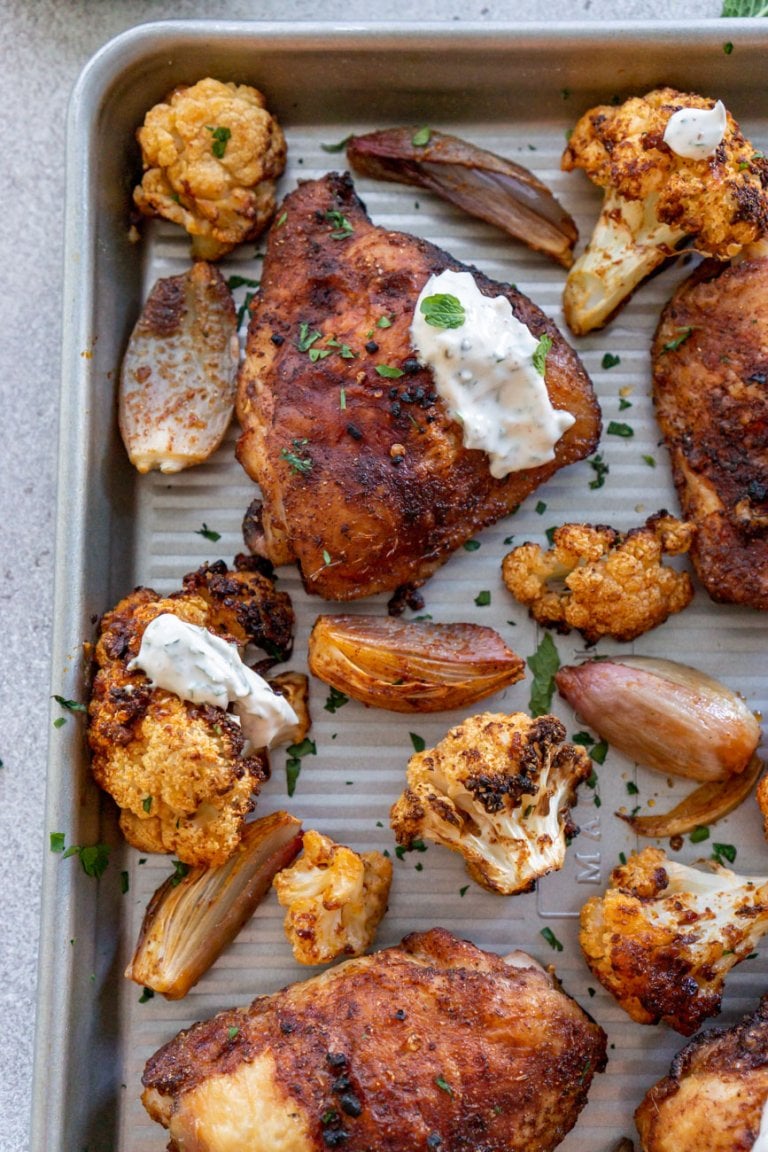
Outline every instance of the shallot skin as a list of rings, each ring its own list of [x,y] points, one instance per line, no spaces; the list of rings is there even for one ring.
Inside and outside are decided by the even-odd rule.
[[[706,782],[720,781],[746,770],[760,741],[760,725],[752,712],[737,695],[720,682],[699,671],[673,661],[634,656],[621,661],[596,660],[561,668],[555,677],[558,691],[577,713],[581,720],[615,748],[636,762],[664,773]]]

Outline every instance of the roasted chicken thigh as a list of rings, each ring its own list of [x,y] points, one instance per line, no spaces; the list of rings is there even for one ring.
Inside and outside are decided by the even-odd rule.
[[[226,1011],[181,1033],[150,1059],[145,1069],[143,1102],[152,1116],[170,1130],[172,1152],[319,1152],[342,1147],[348,1152],[427,1152],[552,1152],[576,1122],[595,1072],[605,1067],[606,1035],[529,957],[521,956],[518,967],[438,928],[406,937],[400,946],[347,962],[316,977],[255,1001],[249,1008]]]
[[[302,184],[285,199],[269,235],[260,292],[253,302],[246,354],[239,381],[237,411],[242,428],[237,457],[261,489],[263,504],[248,519],[248,547],[279,565],[298,560],[306,588],[329,599],[346,600],[425,581],[465,539],[505,515],[563,465],[582,459],[596,448],[601,420],[591,384],[577,357],[551,321],[523,294],[455,261],[450,255],[422,239],[373,226],[347,175],[331,174]],[[471,272],[483,296],[503,296],[534,338],[547,337],[545,384],[553,408],[570,412],[575,421],[555,444],[554,460],[495,479],[484,450],[464,448],[461,426],[437,392],[432,371],[417,360],[409,329],[419,295],[430,276],[448,270]]]

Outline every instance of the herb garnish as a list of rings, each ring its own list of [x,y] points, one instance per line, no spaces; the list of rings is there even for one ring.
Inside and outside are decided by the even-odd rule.
[[[231,292],[242,286],[248,286],[254,288],[258,288],[260,285],[260,280],[254,279],[238,275],[233,275],[227,278],[227,285]]]
[[[699,843],[709,839],[710,833],[709,827],[705,825],[697,825],[692,831],[689,838],[691,843]]]
[[[305,322],[301,322],[299,326],[299,337],[297,343],[298,350],[302,352],[308,352],[314,343],[321,338],[322,334],[319,330],[310,329],[309,324]]]
[[[466,317],[465,309],[457,297],[449,293],[437,293],[424,298],[420,305],[420,311],[423,315],[427,324],[433,327],[447,329],[455,329],[460,327],[464,324]]]
[[[563,950],[563,945],[557,938],[549,927],[544,927],[540,933],[547,942],[554,950],[562,952]]]
[[[174,871],[171,876],[171,886],[176,887],[186,876],[190,869],[189,865],[175,858],[172,862],[174,866]]]
[[[249,313],[251,303],[255,295],[255,290],[247,293],[237,312],[236,321],[236,327],[239,330],[244,320]]]
[[[693,329],[692,325],[676,329],[680,334],[662,346],[662,352],[668,352],[676,350],[691,336]]]
[[[220,159],[224,157],[227,145],[231,137],[231,130],[226,127],[217,127],[206,125],[206,130],[212,134],[212,152],[214,156]]]
[[[535,507],[536,514],[542,515],[547,510],[547,504],[543,501],[538,501]]]
[[[545,375],[546,357],[551,348],[553,343],[552,338],[547,334],[543,334],[539,340],[537,346],[532,355],[533,366],[542,377]]]
[[[602,357],[601,366],[603,370],[608,370],[620,364],[621,362],[620,356],[609,353],[605,353]]]
[[[722,865],[724,860],[731,864],[735,861],[737,853],[736,847],[732,844],[720,843],[715,842],[712,846],[713,850],[712,855],[712,859]]]
[[[289,465],[292,471],[305,474],[311,471],[313,467],[313,461],[311,456],[300,456],[298,453],[301,448],[309,442],[306,438],[300,439],[295,438],[292,440],[293,450],[285,448],[281,449],[280,455]]]
[[[423,737],[415,733],[411,732],[409,734],[414,750],[418,753],[424,751],[426,747],[426,742]]]
[[[339,153],[345,150],[346,146],[353,137],[353,133],[345,137],[341,140],[335,143],[328,144],[322,143],[320,144],[321,150],[327,153]]]
[[[348,219],[341,212],[334,210],[330,210],[325,212],[325,218],[332,226],[334,230],[329,233],[332,239],[342,240],[350,237],[354,231],[354,227]]]
[[[544,715],[549,711],[555,687],[554,678],[560,666],[560,660],[558,652],[551,635],[547,631],[537,649],[527,660],[528,665],[533,673],[534,677],[531,687],[529,706],[530,711],[533,717]]]
[[[286,776],[287,790],[289,797],[293,796],[302,765],[302,758],[307,755],[314,755],[317,751],[316,743],[306,736],[300,743],[291,745],[287,748],[288,759],[286,761]]]
[[[634,431],[628,424],[614,421],[610,421],[606,429],[607,434],[614,435],[624,438],[630,438],[634,436]]]
[[[599,489],[605,484],[605,478],[609,472],[609,466],[603,459],[601,454],[597,454],[588,460],[590,466],[596,474],[594,479],[589,482],[590,489]]]
[[[103,844],[65,847],[64,833],[52,833],[50,840],[51,851],[61,853],[63,860],[77,855],[86,875],[99,879],[102,876],[108,865],[110,852],[110,846]]]
[[[481,590],[474,599],[475,605],[479,607],[488,606],[491,604],[491,594],[490,590]]]
[[[382,377],[394,379],[402,377],[404,374],[403,370],[393,366],[387,365],[377,365],[375,368],[376,373]]]
[[[332,686],[323,709],[330,713],[334,713],[345,704],[349,701],[349,697],[343,692]]]
[[[622,396],[619,399],[619,410],[623,411],[632,407],[631,401]]]
[[[62,707],[69,711],[76,712],[81,712],[85,713],[87,709],[86,705],[77,701],[65,698],[59,695],[54,694],[53,699]]]
[[[392,326],[392,322],[387,316],[381,316],[376,323],[376,326],[379,328],[384,329]]]
[[[656,468],[656,462],[655,458],[651,455],[647,454],[643,454],[642,459],[649,467]]]
[[[427,126],[422,126],[414,133],[411,139],[412,145],[416,147],[424,147],[429,143],[431,136],[431,129]]]
[[[146,987],[144,987],[141,995],[138,1002],[140,1003],[144,1003],[154,998],[155,993],[153,989]]]
[[[453,1097],[454,1090],[442,1076],[437,1076],[434,1081],[437,1087]]]
[[[201,529],[195,530],[195,534],[199,534],[206,539],[213,542],[217,542],[221,538],[221,534],[218,532],[209,528],[204,521]]]
[[[481,546],[481,542],[475,539],[469,539],[463,543],[463,547],[466,551],[470,552],[477,551]]]
[[[146,795],[142,801],[142,807],[144,812],[148,814],[152,811],[151,810],[153,799],[152,795]]]

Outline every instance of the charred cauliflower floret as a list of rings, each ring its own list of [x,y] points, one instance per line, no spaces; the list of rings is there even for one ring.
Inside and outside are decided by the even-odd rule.
[[[461,854],[473,879],[487,890],[507,895],[532,889],[537,878],[563,866],[567,838],[577,832],[569,817],[577,785],[591,774],[591,761],[584,749],[565,742],[565,728],[557,718],[548,715],[533,719],[522,713],[506,714],[485,713],[471,717],[448,732],[435,748],[416,753],[408,764],[406,789],[391,809],[391,825],[400,844],[409,846],[419,838],[428,838]]]
[[[304,834],[303,853],[296,863],[278,873],[272,881],[280,903],[287,908],[285,930],[297,962],[309,965],[328,963],[340,956],[361,956],[371,944],[378,925],[386,910],[392,875],[392,861],[377,851],[359,854],[310,829]]]
[[[206,78],[190,87],[181,86],[148,112],[136,136],[141,147],[144,173],[141,183],[134,191],[134,202],[145,216],[161,216],[183,226],[191,237],[194,259],[215,260],[232,250],[235,246],[262,233],[275,211],[275,182],[285,168],[286,146],[281,128],[266,107],[265,97],[256,88]]]
[[[698,252],[726,261],[768,230],[768,162],[744,137],[731,115],[724,113],[724,134],[712,153],[693,159],[678,154],[663,138],[671,117],[682,109],[712,109],[716,101],[662,87],[617,106],[600,105],[586,112],[575,125],[562,159],[563,170],[581,168],[606,193],[601,212],[588,246],[568,273],[564,296],[564,312],[570,328],[578,336],[604,325],[640,284],[687,240]]]
[[[564,633],[577,628],[590,646],[606,635],[620,641],[629,641],[664,622],[668,616],[685,608],[694,596],[690,576],[662,564],[663,554],[677,555],[688,551],[695,528],[661,511],[648,519],[644,525],[623,534],[610,527],[571,523],[562,525],[553,534],[554,547],[546,552],[537,544],[528,542],[514,549],[502,561],[502,575],[507,588],[538,623]]]
[[[254,807],[254,796],[270,773],[266,751],[249,749],[240,719],[222,706],[192,702],[154,685],[141,668],[130,666],[139,653],[146,627],[166,613],[244,649],[248,642],[284,653],[290,652],[293,616],[288,595],[277,591],[271,579],[250,567],[250,560],[239,558],[240,569],[230,572],[222,561],[186,576],[184,591],[163,598],[147,587],[135,590],[103,617],[95,653],[97,670],[90,699],[88,735],[95,779],[115,800],[121,809],[120,825],[127,840],[139,850],[174,854],[189,865],[220,865],[238,845],[245,817]]]
[[[732,967],[748,956],[768,929],[768,878],[748,878],[716,864],[707,872],[668,859],[660,848],[646,848],[613,871],[605,896],[590,899],[581,910],[580,943],[590,969],[633,1020],[642,1023],[664,1022],[684,1035],[693,1034],[707,1017],[718,1014],[726,975]]]

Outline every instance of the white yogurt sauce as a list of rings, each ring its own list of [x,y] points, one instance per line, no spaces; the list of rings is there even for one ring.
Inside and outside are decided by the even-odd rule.
[[[680,157],[692,159],[701,159],[713,154],[724,137],[726,126],[726,110],[721,100],[712,109],[692,108],[682,108],[671,116],[666,126],[663,137],[665,143]]]
[[[542,375],[534,365],[533,355],[540,343],[514,315],[507,297],[489,298],[481,293],[470,273],[447,270],[429,279],[418,297],[410,332],[420,362],[431,367],[437,389],[455,419],[463,425],[463,446],[488,453],[490,474],[498,480],[513,472],[541,465],[554,459],[556,442],[576,421],[569,412],[553,409]],[[464,318],[459,327],[437,327],[427,322],[421,306],[428,297],[440,294],[454,296],[464,310]]]
[[[245,736],[255,748],[267,747],[297,724],[299,719],[287,700],[273,691],[266,681],[243,663],[235,646],[201,627],[187,623],[171,613],[156,616],[145,629],[138,655],[128,665],[129,671],[139,667],[149,677],[152,687],[161,688],[193,703],[203,703],[226,709],[231,701]]]
[[[768,1099],[765,1100],[763,1107],[760,1126],[757,1137],[752,1147],[752,1152],[768,1152]]]

